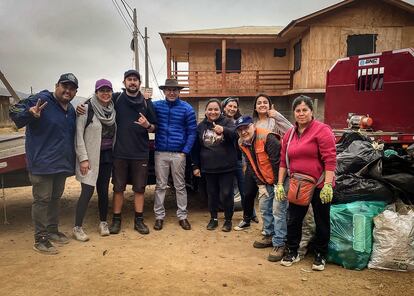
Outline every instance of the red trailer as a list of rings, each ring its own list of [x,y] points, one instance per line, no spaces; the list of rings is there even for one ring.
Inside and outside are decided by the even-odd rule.
[[[339,140],[343,133],[352,130],[358,130],[375,140],[397,147],[405,148],[414,142],[414,48],[409,48],[372,54],[349,57],[337,60],[327,73],[325,104],[325,122],[333,128],[335,135]]]

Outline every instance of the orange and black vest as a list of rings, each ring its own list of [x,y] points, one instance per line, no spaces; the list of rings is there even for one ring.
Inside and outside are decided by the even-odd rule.
[[[240,149],[244,152],[248,159],[253,169],[255,174],[260,181],[266,184],[274,184],[274,175],[270,160],[268,155],[265,150],[265,146],[267,137],[270,132],[266,129],[256,128],[256,132],[254,143],[254,148],[255,158],[253,157],[251,149],[239,143]]]

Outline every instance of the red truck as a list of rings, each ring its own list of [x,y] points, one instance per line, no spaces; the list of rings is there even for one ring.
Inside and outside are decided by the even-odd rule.
[[[378,53],[342,58],[336,61],[327,73],[325,103],[325,122],[333,128],[337,140],[345,133],[351,130],[357,130],[375,140],[395,149],[404,149],[414,143],[414,48],[408,48]]]

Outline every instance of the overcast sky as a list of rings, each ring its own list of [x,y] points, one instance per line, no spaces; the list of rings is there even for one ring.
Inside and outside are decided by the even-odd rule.
[[[29,94],[31,85],[35,92],[45,89],[53,90],[54,84],[61,73],[72,72],[79,78],[78,95],[86,97],[93,92],[95,81],[100,78],[110,79],[117,91],[122,87],[123,71],[134,67],[133,54],[129,47],[132,36],[116,9],[112,0],[35,0],[0,0],[0,68],[15,89]],[[159,0],[145,1],[125,0],[132,7],[136,7],[138,12],[138,26],[142,33],[147,25],[149,33],[149,51],[158,83],[163,84],[166,74],[166,51],[158,32],[166,32],[212,28],[244,26],[284,26],[293,20],[338,2],[334,0],[211,0],[207,1],[195,0],[191,1],[177,0],[173,1]],[[140,52],[140,71],[144,70],[143,56]],[[156,87],[152,72],[150,78],[150,86]],[[155,92],[153,97],[161,97],[160,92]],[[124,9],[120,0],[115,1]],[[408,3],[414,4],[414,0],[409,0]]]

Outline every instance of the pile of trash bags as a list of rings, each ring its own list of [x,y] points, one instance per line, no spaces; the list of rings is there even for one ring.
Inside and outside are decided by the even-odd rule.
[[[335,172],[336,178],[334,193],[333,204],[341,204],[356,201],[383,201],[387,203],[400,199],[407,204],[414,204],[414,160],[410,155],[400,156],[393,150],[389,150],[383,151],[383,144],[379,144],[373,141],[369,138],[356,132],[352,132],[344,135],[337,145],[337,168]]]
[[[335,182],[334,195],[331,208],[331,235],[327,260],[340,265],[348,269],[361,270],[365,267],[403,271],[414,271],[414,206],[408,211],[396,210],[398,204],[400,208],[409,207],[414,204],[414,146],[408,149],[407,155],[401,156],[394,150],[384,150],[384,145],[374,142],[369,138],[357,132],[345,134],[337,145],[337,168],[335,172]],[[300,244],[299,255],[303,257],[311,244],[315,231],[315,225],[310,207],[303,224],[303,236]]]

